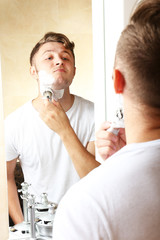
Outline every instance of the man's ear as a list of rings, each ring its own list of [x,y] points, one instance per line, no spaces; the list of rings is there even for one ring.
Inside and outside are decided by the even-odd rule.
[[[33,78],[37,80],[38,78],[38,76],[35,66],[31,66],[30,69],[30,73]]]
[[[118,69],[114,69],[114,74],[113,76],[114,80],[113,78],[114,82],[114,88],[116,93],[123,93],[124,88],[125,84],[125,80],[123,75]]]

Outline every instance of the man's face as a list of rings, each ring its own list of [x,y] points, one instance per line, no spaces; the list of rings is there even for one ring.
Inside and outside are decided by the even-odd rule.
[[[71,84],[74,77],[75,73],[74,59],[71,51],[70,50],[65,48],[62,43],[54,42],[50,42],[43,44],[37,53],[35,54],[34,59],[34,66],[38,74],[39,70],[43,70],[47,73],[52,75],[55,80],[54,88],[55,90],[68,88],[67,87]]]

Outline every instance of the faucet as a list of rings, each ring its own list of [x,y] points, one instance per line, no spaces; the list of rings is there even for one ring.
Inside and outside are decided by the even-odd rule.
[[[31,239],[36,239],[36,235],[35,220],[35,196],[31,194],[31,195],[28,196],[28,208],[30,215],[30,225],[31,235]]]
[[[18,192],[22,192],[22,195],[19,196],[23,199],[23,209],[24,219],[24,223],[29,223],[29,218],[30,220],[30,226],[31,238],[29,239],[36,239],[36,235],[35,220],[35,196],[31,194],[28,193],[28,187],[32,184],[29,184],[25,182],[21,183],[22,189],[18,190]],[[30,215],[30,219],[29,217],[28,215]]]
[[[29,195],[28,191],[28,187],[32,184],[28,184],[27,182],[23,182],[22,184],[21,182],[22,189],[19,189],[18,192],[22,192],[22,195],[19,196],[23,199],[23,208],[24,222],[27,223],[28,223],[29,219],[28,221],[28,206],[27,199]]]

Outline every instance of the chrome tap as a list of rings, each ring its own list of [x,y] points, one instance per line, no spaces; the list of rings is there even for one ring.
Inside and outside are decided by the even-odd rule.
[[[35,219],[35,196],[33,195],[29,195],[28,198],[28,210],[30,214],[30,225],[31,235],[31,239],[36,239],[36,234]]]
[[[27,182],[23,182],[22,184],[21,182],[22,189],[19,189],[18,192],[22,192],[22,195],[19,196],[23,199],[23,208],[24,222],[28,223],[29,219],[28,221],[28,206],[27,199],[29,195],[28,191],[28,187],[32,184],[28,184]]]

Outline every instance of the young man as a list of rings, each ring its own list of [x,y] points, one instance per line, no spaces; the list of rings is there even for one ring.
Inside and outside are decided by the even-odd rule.
[[[30,58],[31,67],[30,70],[32,76],[37,80],[38,86],[38,97],[27,103],[6,118],[6,155],[7,165],[8,187],[9,213],[15,224],[19,223],[23,221],[23,217],[18,200],[17,191],[14,178],[14,172],[17,160],[19,158],[22,168],[25,181],[31,185],[28,191],[38,197],[44,192],[48,194],[48,200],[54,202],[58,203],[70,186],[76,182],[99,164],[95,159],[94,134],[94,107],[93,103],[77,96],[70,94],[69,88],[75,75],[76,67],[75,69],[74,44],[65,35],[57,33],[49,32],[36,44],[31,53]],[[47,81],[48,77],[53,80],[51,92],[55,93],[62,90],[60,98],[50,101],[42,96],[41,87],[41,73],[43,73],[43,82]]]
[[[160,70],[159,66],[160,58],[160,0],[143,0],[135,11],[131,19],[130,23],[122,33],[119,40],[117,47],[113,77],[114,81],[114,85],[116,93],[121,93],[124,101],[124,113],[126,137],[127,145],[109,158],[99,167],[90,173],[78,183],[71,188],[60,203],[55,218],[53,232],[53,240],[60,240],[66,239],[73,240],[85,239],[97,240],[102,239],[107,240],[111,239],[126,240],[145,240],[147,239],[156,240],[160,239],[160,171]]]

